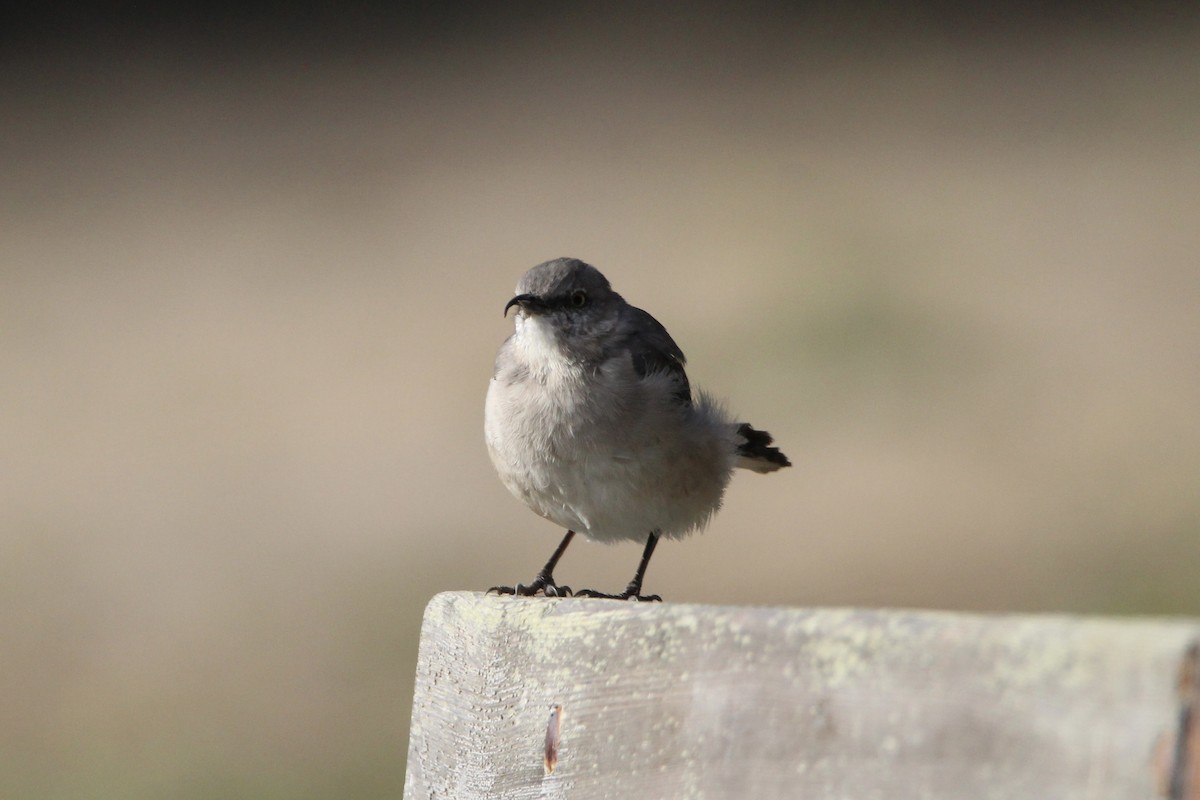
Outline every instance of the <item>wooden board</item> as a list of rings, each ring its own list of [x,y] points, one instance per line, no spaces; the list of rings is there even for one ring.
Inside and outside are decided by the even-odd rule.
[[[1178,684],[1181,661],[1200,633],[1200,620],[1121,620],[1048,616],[984,616],[932,612],[701,606],[578,599],[525,599],[448,592],[435,597],[426,609],[416,682],[405,796],[409,800],[540,798],[813,798],[889,798],[1147,798],[1164,796],[1175,756],[1174,738],[1183,718]]]

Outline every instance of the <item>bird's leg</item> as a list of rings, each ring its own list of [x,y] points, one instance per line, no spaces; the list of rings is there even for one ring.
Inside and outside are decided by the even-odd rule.
[[[662,598],[658,595],[641,595],[641,589],[644,577],[648,564],[657,544],[659,537],[658,532],[651,532],[649,536],[635,575],[622,593],[613,595],[590,590],[580,590],[575,596],[626,600],[631,599],[643,602],[661,602]]]
[[[576,533],[572,530],[567,530],[566,534],[548,561],[535,578],[529,585],[518,584],[514,587],[496,586],[489,589],[489,593],[494,592],[498,594],[512,594],[518,596],[533,596],[541,591],[545,596],[568,597],[572,595],[571,589],[566,586],[560,586],[555,583],[553,577],[553,571]]]
[[[657,595],[641,595],[641,590],[644,577],[648,564],[657,544],[659,537],[658,532],[651,532],[648,536],[647,542],[642,555],[634,577],[627,586],[625,590],[619,597],[623,599],[635,599],[639,601],[650,601],[661,602],[662,598]]]

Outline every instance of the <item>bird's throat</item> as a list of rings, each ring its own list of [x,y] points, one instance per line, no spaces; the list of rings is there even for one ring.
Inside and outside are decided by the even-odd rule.
[[[514,341],[516,355],[533,374],[545,377],[562,375],[572,371],[571,360],[550,325],[537,316],[528,316],[518,321]]]

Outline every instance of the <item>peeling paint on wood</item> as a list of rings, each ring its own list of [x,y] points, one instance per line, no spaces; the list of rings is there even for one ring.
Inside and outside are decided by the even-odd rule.
[[[563,714],[563,710],[561,704],[555,704],[551,707],[551,711],[546,731],[544,753],[544,768],[546,776],[553,774],[557,766],[560,734]]]

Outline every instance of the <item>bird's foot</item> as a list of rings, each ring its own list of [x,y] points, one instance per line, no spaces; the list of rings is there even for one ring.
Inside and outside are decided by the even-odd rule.
[[[588,589],[580,590],[574,594],[577,597],[584,597],[604,599],[625,600],[629,600],[639,602],[662,602],[661,596],[657,595],[644,595],[640,594],[640,587],[629,586],[624,592],[617,594],[610,594]]]
[[[511,586],[495,586],[490,588],[487,593],[494,593],[502,595],[510,595],[526,597],[532,597],[541,594],[547,597],[571,597],[573,593],[569,586],[556,584],[550,575],[540,574],[528,585],[518,583],[515,587]]]

